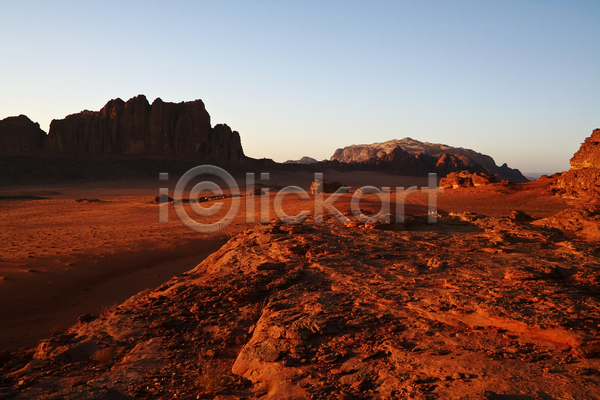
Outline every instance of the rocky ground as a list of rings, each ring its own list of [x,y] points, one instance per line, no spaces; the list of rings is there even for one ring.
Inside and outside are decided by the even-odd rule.
[[[490,217],[469,213],[441,215],[437,224],[429,225],[420,217],[408,217],[404,225],[381,225],[371,230],[355,223],[344,225],[330,219],[321,225],[307,224],[292,226],[272,224],[252,228],[236,235],[223,247],[192,270],[98,315],[82,315],[76,325],[41,342],[36,348],[0,355],[0,398],[23,399],[219,398],[224,399],[262,398],[357,399],[365,398],[406,399],[600,399],[600,244],[570,239],[555,229],[532,224],[527,215],[516,212],[510,217]]]

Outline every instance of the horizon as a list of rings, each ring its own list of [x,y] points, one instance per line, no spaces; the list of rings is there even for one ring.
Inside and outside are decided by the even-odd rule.
[[[240,133],[245,154],[253,158],[270,158],[278,162],[309,157],[319,160],[329,159],[337,149],[354,144],[368,144],[409,137],[419,141],[466,148],[491,156],[499,166],[505,163],[525,174],[568,171],[570,159],[592,130],[599,127],[600,47],[594,28],[600,13],[600,3],[585,0],[572,4],[557,2],[498,3],[486,2],[327,2],[297,1],[282,3],[260,2],[180,2],[168,5],[156,2],[53,2],[29,1],[0,3],[0,33],[5,39],[1,46],[5,61],[0,67],[0,119],[25,114],[47,133],[50,121],[86,110],[98,111],[112,98],[128,99],[139,94],[169,102],[203,100],[213,124],[224,123]]]

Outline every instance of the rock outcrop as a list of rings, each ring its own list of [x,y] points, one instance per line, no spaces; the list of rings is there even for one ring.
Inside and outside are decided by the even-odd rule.
[[[28,154],[40,152],[43,148],[44,142],[46,138],[46,133],[40,129],[39,124],[32,121],[25,115],[20,115],[16,117],[8,117],[0,121],[0,153],[5,154]]]
[[[523,182],[528,181],[519,170],[510,168],[505,164],[498,167],[492,157],[470,149],[458,148],[442,144],[422,142],[409,138],[398,140],[391,140],[387,142],[361,145],[352,145],[341,149],[337,149],[330,160],[348,163],[363,163],[375,159],[386,159],[400,147],[404,152],[415,156],[426,155],[438,160],[436,163],[455,163],[459,160],[462,167],[445,168],[448,172],[454,172],[466,169],[476,172],[473,168],[480,167],[480,172],[485,172],[496,175],[499,180],[509,180],[513,182]],[[444,168],[439,168],[435,171],[431,169],[427,172],[438,172]]]
[[[536,221],[537,225],[556,228],[571,236],[590,241],[600,241],[600,129],[595,129],[590,137],[589,136],[570,160],[571,167],[568,171],[553,175],[555,182],[550,185],[550,191],[562,196],[573,206],[551,217]]]
[[[443,188],[475,187],[488,185],[488,184],[496,182],[495,176],[489,174],[474,172],[476,173],[472,173],[468,171],[461,171],[459,172],[453,172],[449,174],[444,178],[440,180],[439,186]]]
[[[560,212],[553,216],[535,221],[534,225],[552,228],[557,228],[569,236],[591,241],[600,241],[600,207],[593,207],[577,206]]]
[[[150,105],[144,95],[139,95],[125,102],[120,99],[110,100],[99,112],[85,111],[70,115],[60,120],[52,120],[46,145],[47,149],[53,152],[69,154],[98,154],[154,156],[201,160],[217,160],[229,162],[241,162],[245,158],[238,132],[232,130],[226,125],[218,125],[211,127],[210,117],[201,100],[178,103],[163,102],[159,97]]]
[[[41,342],[34,350],[0,354],[0,397],[20,399],[253,399],[367,399],[518,399],[596,399],[600,388],[600,338],[597,327],[600,277],[597,248],[569,242],[553,231],[509,220],[469,214],[441,217],[439,223],[422,230],[416,220],[406,219],[417,228],[395,232],[332,223],[289,226],[273,224],[255,227],[238,235],[194,269],[152,290],[145,291],[99,315],[83,314],[76,325]]]
[[[327,193],[333,193],[343,186],[343,184],[339,182],[321,181],[312,181],[310,188],[310,194]]]
[[[600,203],[600,129],[595,129],[590,137],[587,138],[575,154],[570,161],[571,166],[570,170],[559,175],[552,188],[566,198],[584,201],[588,203]]]
[[[589,168],[600,168],[600,129],[595,129],[590,137],[586,138],[579,149],[570,160],[571,170],[579,170]]]

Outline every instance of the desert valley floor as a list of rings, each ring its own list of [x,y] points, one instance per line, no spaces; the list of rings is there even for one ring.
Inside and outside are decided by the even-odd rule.
[[[448,189],[438,197],[439,223],[427,224],[427,195],[417,194],[407,197],[405,223],[366,227],[355,222],[341,224],[326,214],[324,224],[281,225],[270,211],[271,224],[246,224],[244,197],[237,217],[225,231],[205,236],[184,227],[169,204],[169,224],[158,224],[158,188],[169,186],[171,194],[177,181],[121,181],[0,188],[0,372],[0,397],[29,399],[214,398],[299,398],[542,399],[600,399],[600,245],[563,235],[560,231],[531,222],[552,216],[569,205],[548,191],[552,177],[531,182],[516,184],[497,183],[483,187]],[[330,173],[324,177],[351,186],[427,187],[427,179],[368,173]],[[308,189],[314,177],[308,173],[280,173],[271,175],[269,196],[255,196],[255,221],[259,221],[259,201],[273,202],[278,189],[292,184]],[[312,208],[312,201],[287,196],[283,208],[290,215]],[[379,199],[367,194],[359,204],[366,214],[379,211]],[[349,215],[350,192],[334,204],[343,213]],[[226,210],[231,199],[223,199]]]

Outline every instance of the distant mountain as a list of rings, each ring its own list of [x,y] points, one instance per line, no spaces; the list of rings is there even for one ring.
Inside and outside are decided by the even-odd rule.
[[[519,170],[510,168],[505,164],[498,167],[492,157],[469,149],[459,148],[441,144],[421,142],[408,137],[400,140],[396,139],[381,143],[353,145],[337,149],[330,160],[345,163],[381,163],[387,160],[388,164],[392,161],[398,164],[405,164],[410,160],[414,167],[414,157],[421,157],[423,166],[432,165],[434,158],[445,164],[454,164],[456,168],[464,168],[473,172],[486,172],[496,175],[500,180],[504,179],[516,182],[524,182],[529,180],[523,176]],[[405,155],[396,154],[390,160],[390,156],[398,148],[402,149]],[[449,172],[460,171],[451,167],[441,169]],[[414,156],[404,161],[402,159],[410,155]],[[393,168],[393,165],[386,165],[387,169]]]
[[[0,153],[5,154],[12,154],[33,153],[38,152],[43,150],[44,143],[46,139],[46,133],[40,129],[39,124],[32,121],[25,115],[21,115],[13,117],[8,117],[0,121]]]
[[[99,111],[83,111],[52,121],[48,135],[26,116],[10,117],[0,120],[0,184],[81,179],[90,180],[156,177],[159,172],[168,171],[179,174],[200,163],[213,163],[219,165],[242,165],[253,161],[244,155],[239,134],[222,123],[211,127],[210,117],[201,100],[177,103],[164,102],[158,97],[151,105],[143,94],[126,101],[117,98],[111,100]]]
[[[239,133],[231,130],[227,125],[219,124],[211,128],[210,116],[201,100],[177,103],[163,102],[159,97],[150,105],[144,95],[139,95],[125,102],[118,98],[110,101],[98,112],[86,110],[51,122],[46,148],[51,151],[67,153],[122,154],[171,157],[204,160],[214,160],[230,162],[240,162],[245,159]]]
[[[317,163],[319,162],[315,159],[310,157],[305,156],[298,160],[289,160],[284,162],[284,164],[312,164]]]

